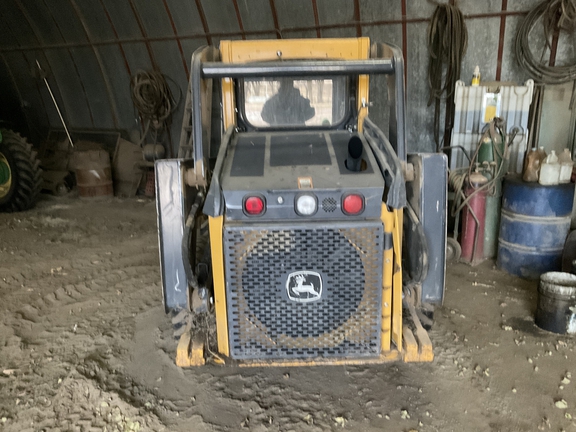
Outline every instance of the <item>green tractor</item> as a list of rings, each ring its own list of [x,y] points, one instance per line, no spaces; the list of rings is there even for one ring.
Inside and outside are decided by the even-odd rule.
[[[37,154],[27,140],[18,133],[7,129],[0,129],[0,212],[12,212],[28,210],[35,205],[42,186],[42,180],[39,160],[37,158]]]

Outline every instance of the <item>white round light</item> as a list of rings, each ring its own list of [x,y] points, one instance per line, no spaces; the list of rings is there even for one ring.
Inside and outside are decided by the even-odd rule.
[[[312,215],[316,212],[317,208],[317,203],[315,197],[308,195],[302,195],[297,198],[296,203],[296,210],[300,215],[307,216]]]

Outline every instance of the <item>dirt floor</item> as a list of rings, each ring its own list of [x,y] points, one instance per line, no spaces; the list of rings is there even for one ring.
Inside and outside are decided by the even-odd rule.
[[[171,325],[163,310],[160,281],[155,203],[148,200],[85,201],[74,198],[43,198],[35,210],[18,214],[0,214],[0,430],[8,432],[47,431],[412,431],[576,431],[576,368],[575,339],[540,331],[533,323],[537,284],[513,278],[494,269],[492,262],[475,268],[460,264],[449,267],[445,306],[437,310],[435,326],[431,333],[436,358],[432,364],[391,363],[377,366],[244,369],[214,366],[183,370],[174,365],[175,344],[170,335]]]

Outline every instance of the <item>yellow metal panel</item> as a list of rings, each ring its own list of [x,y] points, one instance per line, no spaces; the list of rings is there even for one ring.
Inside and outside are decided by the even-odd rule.
[[[226,356],[229,356],[229,350],[228,331],[224,268],[223,241],[223,215],[216,217],[209,217],[210,244],[211,248],[212,266],[216,320],[216,324],[218,347],[218,352]]]
[[[228,78],[224,78],[222,81],[222,92],[223,114],[224,130],[227,130],[231,126],[236,124],[235,102],[234,83],[232,79]],[[232,41],[221,41],[220,46],[221,59],[223,63],[232,63]]]
[[[402,265],[401,260],[402,254],[401,250],[402,234],[403,209],[393,209],[394,223],[393,241],[394,255],[394,267],[393,282],[392,305],[392,338],[398,348],[401,349],[402,345]]]
[[[234,92],[234,83],[232,79],[228,78],[224,78],[222,81],[222,92],[223,114],[224,130],[226,130],[231,126],[236,125],[235,99]]]
[[[381,352],[389,351],[391,347],[391,332],[392,310],[392,286],[393,264],[393,249],[386,249],[383,257],[382,308],[381,337]],[[385,234],[393,235],[394,218],[392,213],[388,211],[386,205],[382,203],[381,218],[384,228]]]
[[[364,118],[368,115],[369,95],[369,79],[368,75],[360,75],[358,82],[358,93],[357,97],[358,105],[358,124],[357,126],[360,133],[362,132]],[[370,47],[370,43],[368,38],[361,38],[360,44],[362,44],[361,51],[363,53],[365,53],[366,57],[361,57],[362,59],[369,58]]]
[[[235,63],[239,62],[266,61],[283,59],[366,59],[369,55],[369,38],[342,38],[338,39],[309,39],[255,40],[221,41],[220,47],[223,62],[230,62]]]
[[[191,337],[189,329],[183,333],[179,340],[176,353],[176,358],[175,362],[178,367],[191,367],[190,351]]]

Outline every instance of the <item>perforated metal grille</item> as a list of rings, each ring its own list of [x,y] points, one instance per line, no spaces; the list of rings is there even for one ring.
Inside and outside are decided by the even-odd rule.
[[[344,357],[348,358],[379,355],[380,349],[382,258],[383,240],[382,225],[375,221],[327,227],[319,225],[280,227],[272,225],[254,226],[227,226],[224,231],[230,356],[241,359],[329,357]],[[301,302],[290,299],[287,288],[289,276],[299,272],[313,272],[321,275],[322,291],[317,301]]]
[[[333,198],[324,198],[322,202],[322,208],[325,212],[329,212],[330,213],[335,211],[337,207],[337,201]]]

